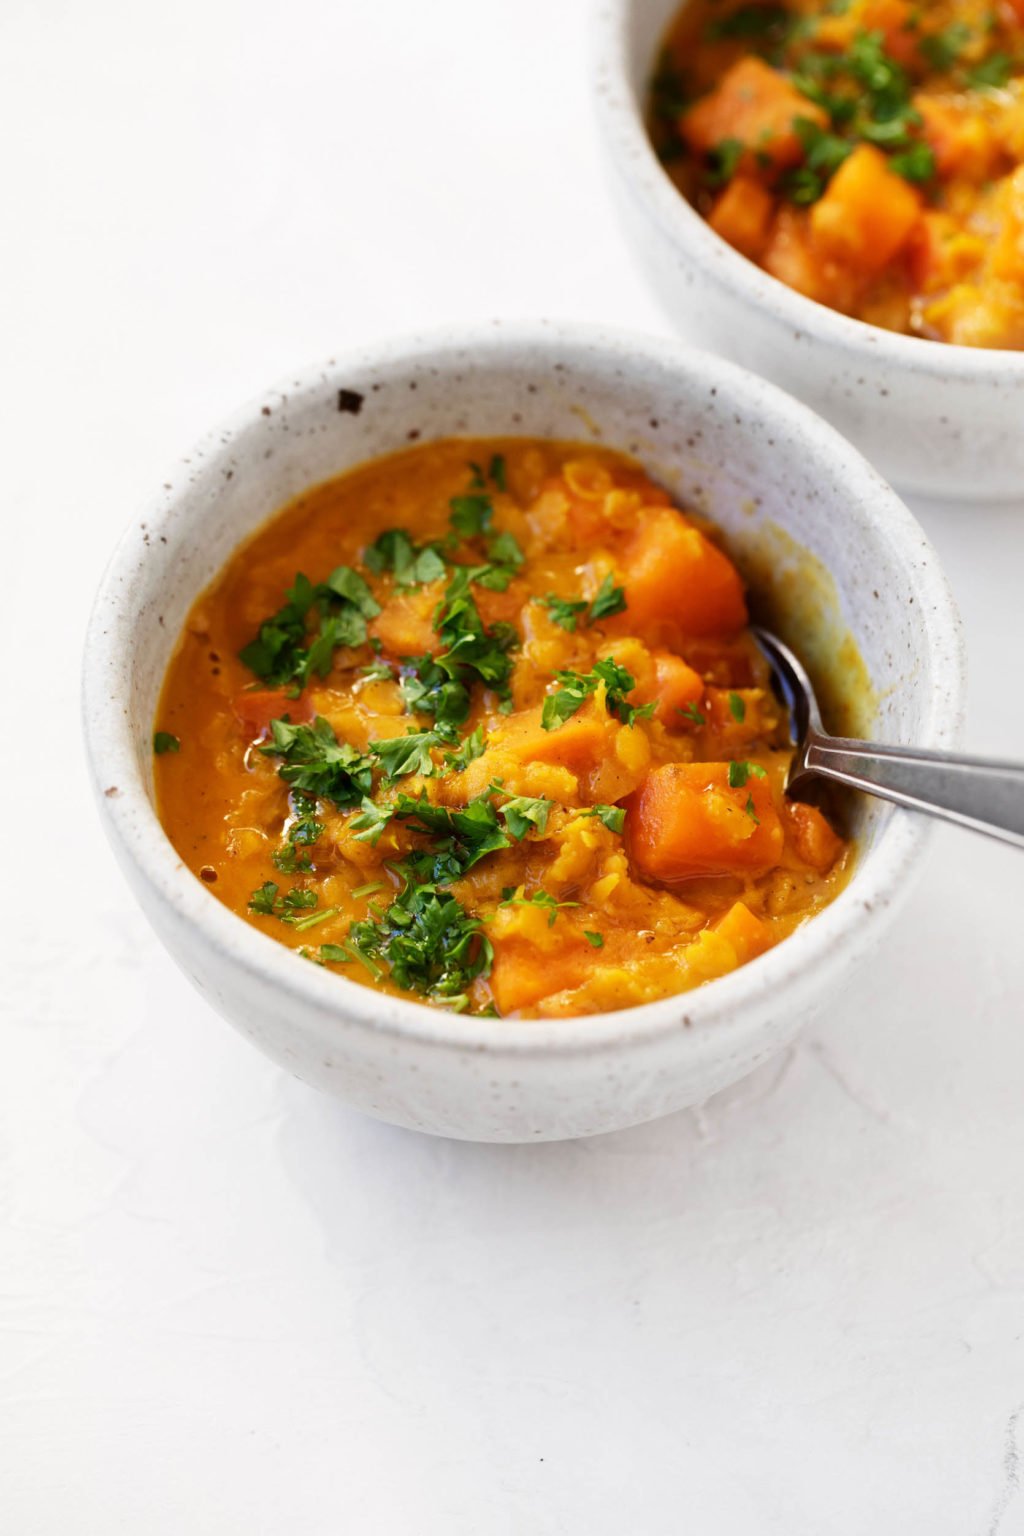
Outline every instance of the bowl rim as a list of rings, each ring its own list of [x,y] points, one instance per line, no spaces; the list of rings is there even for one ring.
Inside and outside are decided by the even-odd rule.
[[[687,251],[721,289],[752,306],[773,313],[780,324],[848,354],[851,363],[889,362],[904,371],[946,383],[969,383],[980,380],[1001,387],[1024,384],[1024,352],[937,342],[885,329],[843,314],[797,292],[740,254],[710,227],[671,181],[655,154],[631,80],[628,26],[638,0],[600,0],[591,17],[597,113],[621,176],[635,201],[645,204],[668,244]]]
[[[965,670],[962,626],[952,591],[924,531],[896,493],[835,429],[775,385],[726,360],[670,340],[578,323],[498,322],[450,328],[370,344],[287,374],[279,386],[264,390],[204,436],[163,479],[164,489],[128,524],[101,578],[87,627],[82,674],[83,731],[96,799],[120,863],[130,865],[157,906],[191,931],[199,947],[246,973],[251,981],[331,1022],[425,1046],[516,1057],[593,1055],[609,1047],[655,1042],[684,1029],[694,1050],[740,1050],[764,1030],[764,995],[777,996],[783,1005],[804,981],[863,951],[880,916],[902,893],[932,824],[897,809],[839,897],[783,943],[724,977],[688,992],[622,1010],[548,1020],[481,1018],[391,996],[311,964],[296,964],[296,954],[225,907],[187,868],[165,833],[147,791],[132,739],[129,671],[121,688],[119,661],[141,616],[130,610],[131,580],[145,558],[137,536],[140,517],[154,546],[167,528],[169,551],[188,534],[168,525],[197,471],[214,476],[218,459],[236,453],[236,437],[262,423],[268,403],[287,398],[293,410],[311,398],[417,368],[465,368],[467,352],[493,366],[553,368],[557,360],[580,368],[618,365],[628,389],[630,367],[647,364],[675,371],[681,385],[713,386],[722,411],[769,412],[784,437],[808,433],[833,467],[851,514],[884,531],[898,563],[901,548],[920,614],[922,651],[943,660],[950,670],[946,692],[934,689],[926,704],[923,746],[955,747],[962,731]]]

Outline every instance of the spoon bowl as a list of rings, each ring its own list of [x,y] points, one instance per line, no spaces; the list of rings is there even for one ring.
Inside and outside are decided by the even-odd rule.
[[[828,779],[916,811],[966,827],[1024,848],[1024,765],[905,747],[893,747],[855,739],[832,737],[825,731],[812,683],[798,656],[779,638],[763,628],[755,627],[753,633],[772,670],[774,687],[788,709],[794,753],[787,780],[787,793],[798,800],[818,778]]]

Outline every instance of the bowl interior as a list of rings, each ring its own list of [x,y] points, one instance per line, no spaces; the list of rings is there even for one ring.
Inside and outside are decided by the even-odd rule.
[[[775,388],[723,361],[669,344],[586,330],[539,326],[505,337],[499,327],[469,338],[413,340],[318,370],[254,403],[191,453],[150,511],[129,529],[101,587],[87,649],[85,709],[98,790],[117,783],[118,797],[105,802],[119,852],[192,923],[214,903],[180,865],[154,819],[150,731],[166,665],[190,606],[240,542],[298,492],[369,458],[443,435],[541,436],[600,444],[632,453],[682,502],[713,516],[781,631],[803,651],[836,704],[839,722],[888,740],[937,747],[954,744],[959,730],[962,666],[956,611],[923,533],[892,491],[836,433]],[[886,894],[917,844],[918,827],[880,803],[862,799],[853,828],[861,843],[857,871],[849,889],[806,930],[757,962],[763,985],[792,969],[783,952],[798,944],[809,962],[858,922],[879,891]],[[212,942],[228,942],[257,968],[284,967],[286,953],[227,914],[206,923]],[[755,981],[740,972],[691,997],[693,1022],[744,1001]],[[448,1027],[423,1005],[397,1003],[389,1011],[408,1020],[430,1014],[435,1033]],[[284,984],[309,991],[322,981],[303,970]],[[666,1014],[671,1005],[651,1004],[637,1013]],[[561,1021],[562,1040],[581,1021]],[[491,1035],[513,1028],[493,1021]]]

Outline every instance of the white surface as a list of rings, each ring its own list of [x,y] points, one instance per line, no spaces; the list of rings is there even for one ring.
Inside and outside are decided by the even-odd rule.
[[[431,1142],[362,1120],[283,1077],[205,1010],[156,944],[113,868],[86,797],[77,738],[77,653],[92,588],[111,542],[179,450],[255,388],[339,344],[436,320],[543,312],[658,327],[605,204],[585,93],[584,0],[455,0],[144,7],[8,0],[0,18],[4,176],[3,386],[6,686],[3,1064],[0,1073],[0,1527],[14,1536],[333,1536],[340,1531],[448,1536],[911,1533],[1015,1536],[1024,1530],[1024,955],[1020,855],[965,836],[939,835],[922,886],[877,964],[785,1061],[700,1112],[584,1144],[510,1150]],[[973,661],[972,746],[1024,757],[1020,704],[1022,508],[926,515],[964,609]]]

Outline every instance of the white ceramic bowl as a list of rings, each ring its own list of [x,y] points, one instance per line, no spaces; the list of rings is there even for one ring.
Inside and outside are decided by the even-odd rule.
[[[625,233],[658,298],[685,339],[754,369],[820,411],[899,487],[943,499],[1020,499],[1024,476],[1024,353],[945,345],[888,332],[842,315],[796,293],[743,257],[716,234],[679,193],[659,164],[643,123],[643,99],[664,33],[681,0],[599,0],[595,14],[595,84],[599,121],[612,172],[612,184]]]
[[[169,656],[190,605],[245,536],[303,488],[410,442],[455,434],[524,435],[592,440],[633,452],[684,502],[698,502],[714,514],[740,557],[789,537],[821,559],[835,577],[838,612],[821,612],[820,639],[835,658],[848,624],[881,698],[874,728],[885,739],[943,747],[958,738],[963,674],[959,621],[946,583],[919,526],[877,474],[823,422],[774,388],[727,363],[673,345],[586,329],[498,327],[380,346],[309,371],[253,403],[194,450],[128,531],[104,576],[87,636],[83,719],[105,827],[129,881],[160,938],[210,1003],[285,1069],[379,1117],[438,1134],[497,1141],[568,1138],[630,1125],[703,1100],[777,1051],[836,990],[881,928],[909,880],[925,835],[923,822],[864,801],[860,859],[851,885],[824,913],[768,955],[699,991],[628,1011],[549,1023],[467,1018],[385,996],[310,965],[230,912],[182,865],[153,812],[151,744],[155,706]]]

